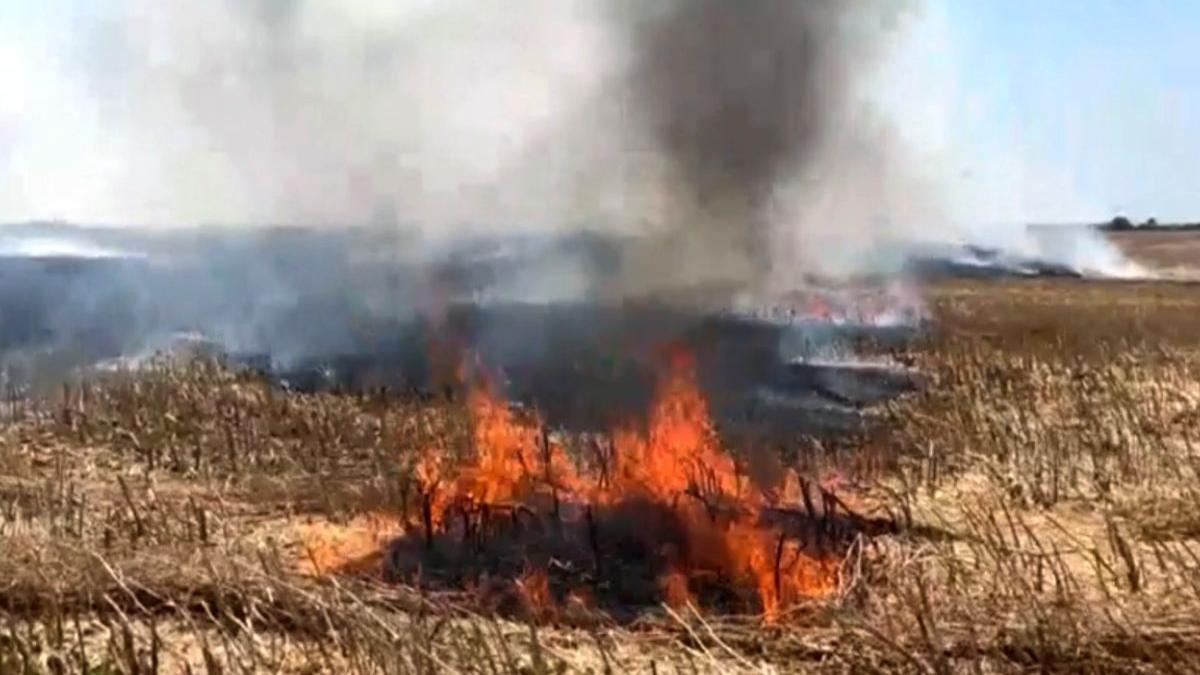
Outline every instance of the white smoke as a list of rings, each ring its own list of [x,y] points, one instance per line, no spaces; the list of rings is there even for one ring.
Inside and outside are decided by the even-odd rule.
[[[615,2],[602,0],[522,0],[519,7],[452,0],[317,2],[310,0],[191,1],[167,3],[135,1],[77,10],[76,47],[59,62],[63,75],[93,107],[121,162],[103,178],[123,194],[130,220],[170,223],[354,223],[390,217],[441,224],[482,217],[499,223],[574,210],[582,215],[649,212],[651,184],[665,181],[664,157],[645,135],[623,74],[637,54],[629,50],[628,33],[654,11],[614,12]],[[856,68],[847,55],[834,54],[824,87],[839,91]],[[854,36],[834,35],[828,52],[839,50]],[[852,42],[857,50],[875,34]]]
[[[60,42],[39,46],[37,68],[22,71],[45,121],[26,114],[15,126],[0,125],[0,141],[11,149],[0,165],[10,195],[0,206],[23,216],[158,225],[232,224],[401,225],[428,239],[481,230],[503,233],[580,227],[635,233],[687,232],[710,217],[680,198],[680,165],[656,135],[636,73],[645,49],[637,43],[638,27],[667,15],[689,19],[693,3],[682,0],[654,4],[612,0],[521,0],[515,3],[415,0],[130,0],[120,3],[73,3],[59,10]],[[722,224],[721,228],[764,227],[770,260],[735,267],[740,275],[769,273],[771,284],[785,288],[804,275],[872,271],[879,242],[972,238],[980,200],[963,209],[952,157],[910,130],[951,109],[937,77],[922,79],[929,66],[905,56],[935,45],[919,0],[811,0],[821,22],[816,81],[798,81],[795,86],[820,94],[818,134],[771,176],[769,207],[762,213],[720,212],[715,218],[763,222]],[[634,265],[630,275],[658,275],[673,267],[713,273],[729,262],[726,249],[675,236]],[[985,230],[1016,242],[1021,227]]]
[[[495,3],[368,0],[340,3],[284,0],[160,2],[135,0],[99,9],[90,17],[76,71],[86,82],[104,125],[121,139],[127,168],[115,181],[138,217],[155,222],[193,224],[200,222],[322,224],[407,221],[441,229],[486,216],[497,224],[538,213],[506,212],[505,207],[534,201],[523,184],[521,153],[606,76],[604,29],[592,2],[529,0],[520,12]],[[536,197],[556,198],[550,185]],[[521,192],[525,202],[503,197]],[[543,204],[543,212],[554,213],[555,204]]]
[[[1090,227],[1066,226],[1035,226],[1026,229],[1026,238],[1023,249],[1031,256],[1063,265],[1087,277],[1096,277],[1126,279],[1145,278],[1154,276],[1153,272],[1131,260],[1112,242],[1105,238],[1099,230]]]
[[[71,258],[94,259],[111,259],[139,257],[138,253],[99,245],[86,239],[45,236],[14,236],[0,235],[0,257],[37,258]]]

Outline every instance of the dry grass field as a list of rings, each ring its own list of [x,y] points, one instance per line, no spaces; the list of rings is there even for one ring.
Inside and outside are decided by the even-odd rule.
[[[241,672],[481,673],[767,672],[1197,672],[1200,662],[1200,292],[1185,284],[1025,280],[1006,282],[950,282],[928,289],[937,327],[926,339],[893,355],[922,369],[929,386],[880,410],[876,432],[833,444],[797,439],[785,453],[803,474],[840,471],[840,493],[860,511],[896,523],[895,530],[859,540],[842,558],[835,588],[769,619],[664,606],[622,623],[581,605],[546,614],[488,611],[462,594],[383,584],[373,574],[321,574],[328,552],[376,551],[390,526],[371,524],[406,507],[419,455],[433,442],[453,453],[470,421],[461,403],[376,396],[291,395],[211,365],[166,366],[151,372],[69,386],[45,406],[10,405],[0,437],[0,672],[64,673]]]
[[[1176,231],[1162,230],[1160,231],[1142,231],[1110,232],[1107,236],[1119,246],[1131,259],[1150,268],[1162,270],[1169,275],[1195,277],[1200,273],[1200,230],[1182,230]]]

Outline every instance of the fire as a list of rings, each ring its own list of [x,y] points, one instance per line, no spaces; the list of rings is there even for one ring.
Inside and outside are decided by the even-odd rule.
[[[685,607],[690,604],[695,604],[695,599],[690,590],[688,575],[684,570],[675,568],[664,574],[659,580],[663,602],[667,605],[674,608]]]
[[[731,494],[738,491],[737,471],[733,460],[721,450],[703,397],[696,382],[693,359],[686,352],[674,351],[669,355],[670,365],[661,382],[654,406],[650,413],[647,433],[643,435],[634,430],[618,430],[614,435],[617,480],[604,495],[609,499],[619,499],[631,491],[645,491],[661,499],[672,499],[680,495],[701,490]]]
[[[506,402],[493,395],[484,384],[470,391],[468,402],[474,426],[472,440],[477,458],[474,466],[463,471],[459,477],[458,492],[461,496],[480,503],[494,504],[511,502],[518,496],[523,484],[528,480],[535,457],[534,451],[537,446],[537,429],[517,424]]]
[[[503,398],[495,394],[485,377],[468,394],[468,404],[473,423],[472,440],[476,457],[475,463],[461,472],[458,487],[458,495],[476,503],[491,504],[505,504],[520,500],[540,488],[571,491],[579,490],[581,483],[561,446],[551,440],[540,423],[521,423]]]
[[[815,558],[797,550],[780,529],[763,524],[761,514],[768,501],[740,476],[734,459],[721,448],[696,378],[694,361],[687,352],[676,352],[662,381],[645,437],[628,431],[616,435],[619,480],[604,496],[613,501],[632,491],[646,491],[661,500],[673,502],[687,529],[685,556],[698,572],[727,576],[750,583],[755,588],[764,613],[769,617],[803,599],[826,596],[836,588],[836,566],[832,560]],[[689,596],[685,572],[674,567],[662,579],[666,601],[675,604]],[[681,504],[680,497],[691,499]]]
[[[382,556],[383,545],[403,530],[397,517],[382,513],[368,513],[359,516],[344,524],[336,524],[328,522],[311,522],[300,527],[300,538],[303,544],[300,561],[301,570],[305,573],[319,575],[334,571],[345,573],[360,573],[377,569]]]
[[[533,568],[525,571],[516,583],[524,609],[528,615],[543,619],[550,618],[555,613],[556,605],[550,587],[548,575],[543,568]]]
[[[466,462],[447,471],[431,450],[419,458],[412,473],[421,486],[423,545],[433,547],[439,534],[448,542],[453,529],[462,567],[491,565],[512,579],[526,603],[539,617],[553,614],[547,608],[574,598],[598,598],[602,588],[617,586],[616,596],[640,598],[649,593],[659,602],[674,606],[715,602],[756,608],[770,620],[805,599],[825,597],[837,588],[839,555],[812,550],[792,522],[801,511],[787,506],[799,500],[798,478],[791,474],[785,488],[767,496],[740,472],[738,462],[722,447],[697,380],[696,365],[687,350],[675,349],[668,354],[653,404],[643,426],[628,425],[612,431],[604,460],[591,465],[570,453],[535,417],[523,417],[514,411],[485,378],[477,378],[466,399],[471,421],[470,448]],[[336,567],[336,547],[325,546],[320,568]],[[641,585],[630,576],[649,575]],[[489,537],[501,542],[489,549]]]

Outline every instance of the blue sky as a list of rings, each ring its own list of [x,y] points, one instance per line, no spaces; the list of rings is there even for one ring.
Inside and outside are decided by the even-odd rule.
[[[1156,215],[1161,219],[1200,219],[1200,55],[1195,46],[1200,29],[1200,3],[1189,0],[944,0],[930,10],[944,12],[945,31],[951,43],[957,92],[947,103],[961,126],[954,132],[971,175],[987,177],[989,162],[1009,162],[1022,176],[1014,182],[1021,187],[1028,205],[1023,214],[1028,219],[1099,218],[1120,210],[1139,218]]]
[[[1200,6],[1196,0],[927,0],[908,40],[902,42],[881,76],[879,99],[911,151],[914,164],[943,195],[953,218],[966,222],[1096,220],[1121,212],[1136,218],[1200,220]],[[141,219],[143,210],[125,194],[133,172],[121,143],[98,119],[90,92],[65,66],[80,55],[79,38],[98,5],[82,0],[3,0],[0,9],[0,221],[44,217],[98,220]]]

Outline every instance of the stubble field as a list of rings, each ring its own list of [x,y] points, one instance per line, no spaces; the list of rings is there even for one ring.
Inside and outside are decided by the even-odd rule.
[[[667,605],[621,623],[581,604],[540,613],[520,604],[501,612],[459,594],[381,583],[372,565],[389,529],[373,521],[405,510],[418,454],[434,439],[449,451],[469,437],[470,418],[462,402],[438,398],[286,394],[211,364],[165,365],[150,372],[71,384],[44,406],[8,403],[0,443],[0,672],[480,672],[1196,672],[1200,658],[1200,292],[1188,283],[1034,280],[942,282],[926,289],[934,320],[927,337],[891,355],[923,372],[926,388],[876,411],[875,431],[834,443],[791,438],[784,454],[803,476],[839,472],[839,493],[860,512],[896,525],[891,531],[860,540],[840,562],[836,588],[768,619]],[[364,574],[331,574],[325,556],[350,557],[362,553]]]

